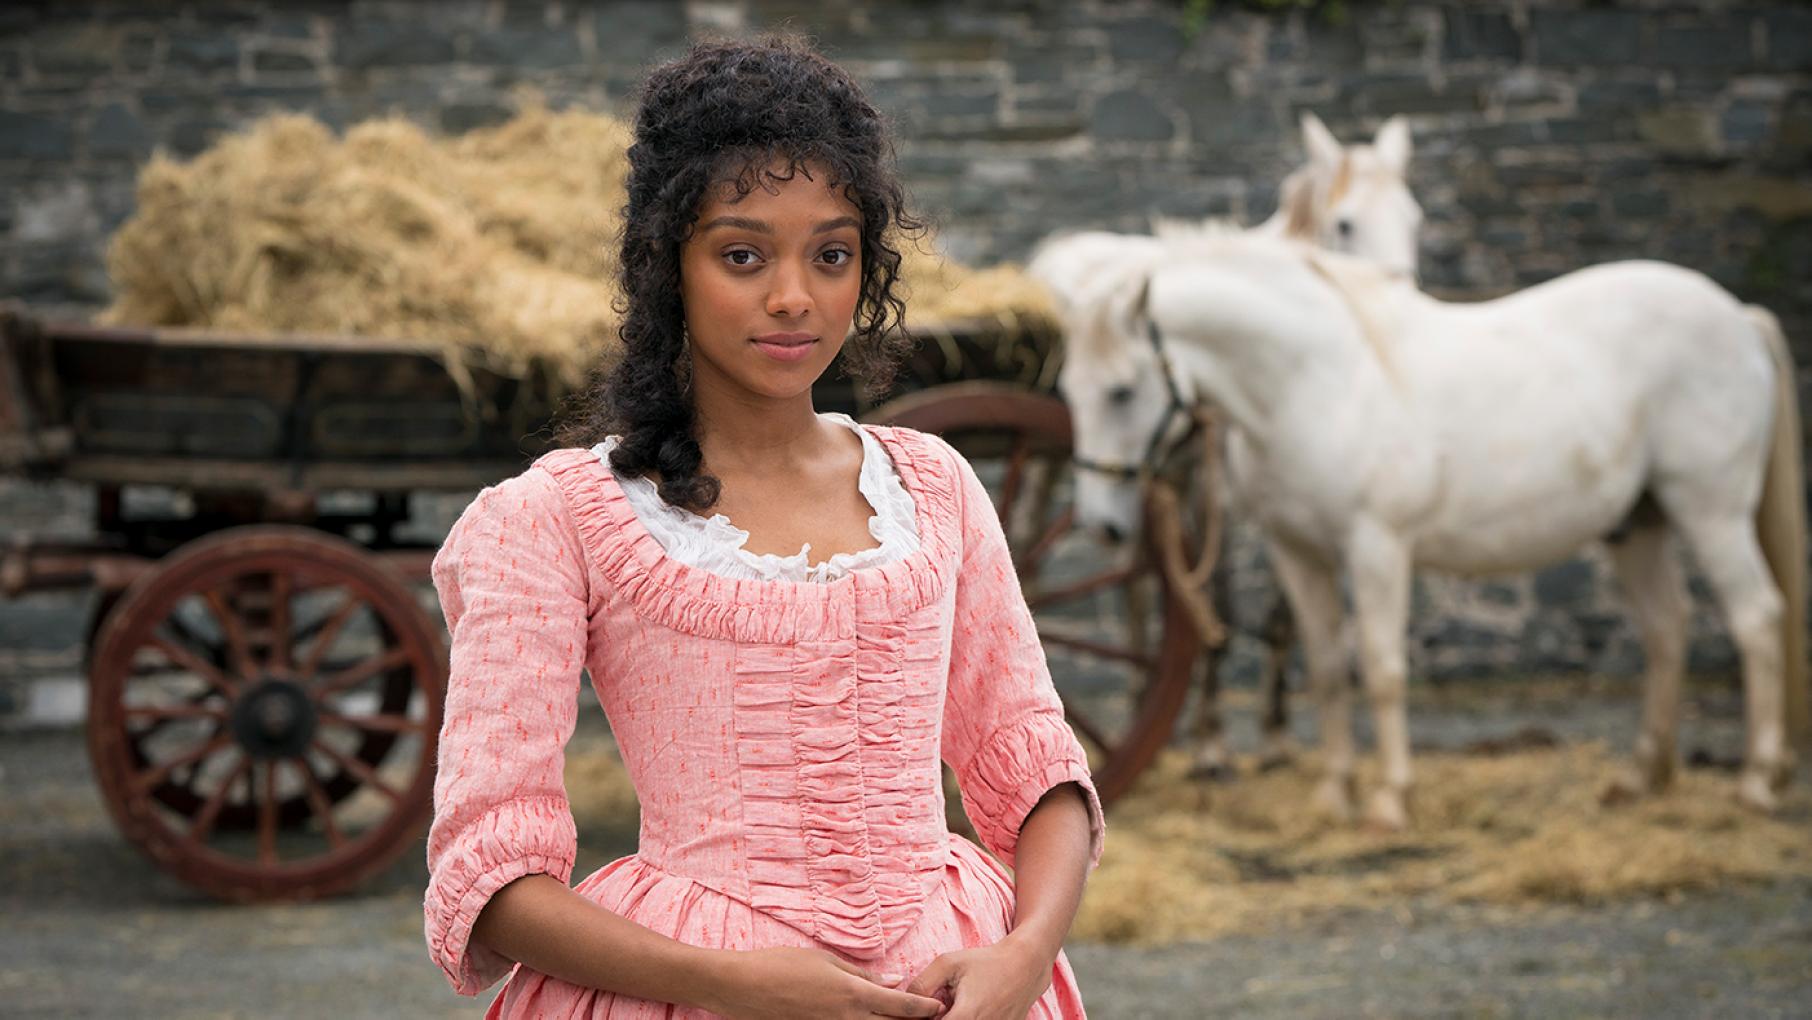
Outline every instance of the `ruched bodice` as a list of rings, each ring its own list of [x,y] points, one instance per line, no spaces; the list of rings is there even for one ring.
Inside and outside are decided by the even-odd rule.
[[[696,945],[819,945],[872,968],[915,972],[942,951],[996,941],[1012,922],[1009,874],[946,828],[939,761],[951,764],[982,843],[1010,865],[1023,817],[1052,785],[1076,781],[1088,794],[1099,856],[1100,815],[1081,750],[1065,724],[991,504],[966,462],[941,440],[909,430],[866,426],[884,447],[916,507],[917,550],[821,583],[724,577],[666,556],[600,458],[584,448],[553,451],[521,475],[481,493],[450,534],[434,568],[454,645],[429,854],[432,880],[425,905],[428,941],[456,988],[473,993],[507,971],[509,962],[468,941],[471,921],[497,887],[533,870],[570,878],[575,837],[561,777],[579,667],[588,668],[642,805],[639,851],[580,882],[580,893],[645,925]],[[575,1015],[644,1016],[627,1000],[522,971],[493,1008],[501,1015],[530,1015],[570,996],[590,996]],[[1055,983],[1043,1016],[1080,1015],[1064,963]]]

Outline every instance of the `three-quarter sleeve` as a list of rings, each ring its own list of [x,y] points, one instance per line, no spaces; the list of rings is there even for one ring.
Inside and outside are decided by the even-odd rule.
[[[959,476],[963,526],[962,559],[957,580],[949,681],[943,720],[942,756],[956,774],[968,814],[983,845],[1012,867],[1021,826],[1045,793],[1065,782],[1076,782],[1085,793],[1091,829],[1090,869],[1099,862],[1104,836],[1103,814],[1083,750],[1067,723],[992,500],[966,459],[944,443]]]
[[[551,475],[533,468],[480,493],[458,519],[432,563],[432,574],[451,639],[450,668],[434,791],[434,816],[427,843],[429,881],[424,900],[425,934],[433,957],[459,995],[475,995],[510,972],[514,962],[470,939],[472,925],[498,889],[527,874],[544,873],[569,883],[575,858],[576,832],[564,785],[564,747],[574,731],[581,668],[585,662],[589,593],[582,544]]]

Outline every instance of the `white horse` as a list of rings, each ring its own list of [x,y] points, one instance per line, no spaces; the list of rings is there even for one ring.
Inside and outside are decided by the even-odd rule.
[[[1405,634],[1413,567],[1471,574],[1537,568],[1606,537],[1642,632],[1647,661],[1643,726],[1626,792],[1661,790],[1672,779],[1689,598],[1667,536],[1683,536],[1719,598],[1743,663],[1749,741],[1738,796],[1766,810],[1792,768],[1783,728],[1783,677],[1804,691],[1805,531],[1792,366],[1778,324],[1693,271],[1650,261],[1599,265],[1495,301],[1450,305],[1425,296],[1399,275],[1297,243],[1246,234],[1179,242],[1126,262],[1094,286],[1093,327],[1071,331],[1058,384],[1075,417],[1078,456],[1097,462],[1134,463],[1172,423],[1167,371],[1186,402],[1208,397],[1232,419],[1228,474],[1260,525],[1301,633],[1320,718],[1326,770],[1316,801],[1342,818],[1355,809],[1354,751],[1342,640],[1341,573],[1350,579],[1360,665],[1374,713],[1383,773],[1367,815],[1385,827],[1405,825],[1411,770],[1405,708]],[[1140,496],[1136,487],[1090,471],[1077,475],[1076,513],[1083,526],[1135,527]]]
[[[1276,213],[1247,231],[1252,236],[1298,239],[1327,249],[1361,256],[1395,274],[1413,279],[1418,267],[1418,236],[1424,214],[1406,183],[1413,139],[1403,117],[1386,119],[1370,144],[1343,146],[1316,115],[1304,111],[1299,122],[1307,161],[1283,179]],[[1152,236],[1090,231],[1056,235],[1038,246],[1027,272],[1046,286],[1058,308],[1064,333],[1071,337],[1092,328],[1101,283],[1113,284],[1124,264],[1153,258],[1173,245],[1238,232],[1238,228],[1216,219],[1198,223],[1160,219]],[[1262,686],[1261,761],[1272,765],[1294,754],[1288,732],[1284,664],[1296,633],[1281,603],[1264,626],[1269,651]],[[1190,732],[1196,774],[1219,777],[1230,774],[1232,757],[1223,740],[1217,685],[1211,669]],[[1230,495],[1236,508],[1249,501],[1236,488]]]

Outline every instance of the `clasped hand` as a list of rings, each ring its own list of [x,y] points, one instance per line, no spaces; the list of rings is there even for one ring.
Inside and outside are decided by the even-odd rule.
[[[944,1018],[948,1020],[1024,1020],[1031,1007],[1050,985],[1052,963],[1008,940],[992,946],[949,952],[935,959],[902,990],[892,987],[899,978],[871,973],[828,952],[815,949],[781,948],[735,952],[729,961],[730,975],[723,1001],[707,1002],[707,1008],[733,1020],[793,1020],[805,1016],[841,1020],[845,1018]]]

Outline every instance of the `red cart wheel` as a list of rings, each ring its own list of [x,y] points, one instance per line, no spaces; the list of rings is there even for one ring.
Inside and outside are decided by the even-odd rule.
[[[1175,596],[1150,547],[1113,551],[1075,531],[1068,502],[1072,435],[1069,411],[1060,399],[989,380],[935,386],[886,403],[864,416],[866,420],[936,433],[960,450],[992,493],[1068,719],[1089,754],[1096,785],[1104,804],[1123,794],[1166,744],[1186,698],[1202,643],[1182,602]]]
[[[88,744],[103,797],[122,832],[170,873],[212,894],[234,900],[315,898],[345,890],[385,867],[417,839],[431,809],[434,757],[445,687],[446,656],[439,630],[406,584],[351,543],[302,528],[248,525],[191,542],[167,557],[129,588],[101,625],[90,667]]]

